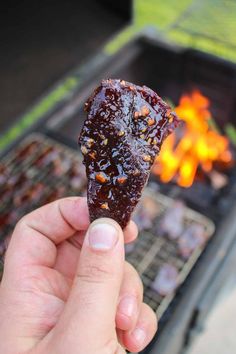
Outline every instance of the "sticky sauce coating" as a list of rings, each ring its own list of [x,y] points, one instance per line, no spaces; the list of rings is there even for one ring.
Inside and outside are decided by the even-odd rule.
[[[88,114],[81,133],[79,140],[84,158],[88,180],[88,204],[91,221],[101,217],[107,217],[115,219],[123,229],[127,225],[133,211],[141,196],[142,191],[147,182],[153,162],[160,150],[163,140],[171,133],[178,123],[178,119],[171,109],[154,91],[144,86],[140,87],[123,80],[113,80],[109,79],[102,82],[84,106]]]

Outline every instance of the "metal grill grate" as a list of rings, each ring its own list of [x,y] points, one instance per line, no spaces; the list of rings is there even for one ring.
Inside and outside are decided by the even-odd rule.
[[[86,178],[81,156],[76,151],[41,134],[32,134],[25,139],[20,144],[15,150],[6,155],[0,163],[0,216],[0,252],[3,257],[6,246],[5,240],[9,238],[14,226],[21,216],[46,203],[66,195],[86,195]],[[158,232],[160,221],[163,214],[172,204],[173,200],[147,187],[143,198],[151,198],[155,212],[155,216],[148,228],[142,231],[131,253],[127,254],[127,259],[137,270],[142,278],[144,286],[144,301],[150,305],[160,318],[167,308],[174,297],[174,293],[162,296],[153,290],[151,286],[160,267],[166,263],[174,265],[178,271],[179,275],[178,281],[179,285],[183,282],[201,253],[203,248],[196,249],[187,261],[182,259],[178,252],[177,242],[160,236]],[[212,222],[202,215],[186,207],[185,210],[184,223],[186,227],[192,223],[198,223],[204,226],[207,237],[211,237],[214,231],[214,226]]]
[[[147,231],[143,231],[140,235],[131,253],[127,255],[127,259],[138,271],[142,278],[144,286],[144,301],[150,305],[160,319],[176,294],[172,293],[165,296],[162,296],[152,289],[152,284],[160,268],[167,263],[175,266],[178,271],[178,284],[181,285],[191,270],[203,250],[203,247],[196,248],[188,259],[183,259],[179,253],[178,245],[176,240],[172,240],[157,233],[163,213],[173,204],[173,200],[159,193],[154,194],[152,190],[147,187],[143,198],[148,198],[155,202],[158,213],[154,219],[151,228]],[[184,223],[184,227],[185,229],[193,223],[197,223],[203,226],[208,240],[213,234],[215,229],[213,222],[204,216],[196,212],[189,208],[185,208]]]
[[[40,134],[32,134],[21,142],[19,146],[5,156],[0,162],[0,243],[0,254],[3,255],[5,248],[5,241],[11,233],[16,223],[23,215],[40,206],[46,203],[61,197],[71,195],[83,195],[86,191],[86,177],[82,159],[79,153],[47,137]]]

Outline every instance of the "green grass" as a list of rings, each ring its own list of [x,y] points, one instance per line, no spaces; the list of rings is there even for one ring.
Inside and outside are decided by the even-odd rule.
[[[109,55],[113,55],[115,53],[123,46],[130,41],[137,32],[137,28],[133,25],[129,26],[125,29],[126,30],[121,31],[118,35],[107,43],[104,48],[104,52]]]
[[[139,32],[145,27],[149,25],[155,27],[158,31],[167,29],[170,24],[174,22],[180,15],[189,5],[191,2],[191,0],[168,0],[164,2],[160,0],[134,0],[134,18],[132,24],[119,33],[119,34],[107,43],[104,48],[104,52],[109,55],[111,55],[118,51],[121,47],[127,43]]]
[[[160,0],[135,0],[134,6],[135,14],[135,23],[139,28],[147,25],[151,24],[155,26],[159,29],[164,29],[172,24],[179,16],[189,5],[193,0],[164,0],[166,1]]]
[[[0,149],[3,149],[5,147],[15,139],[21,135],[23,131],[28,128],[40,118],[45,114],[50,111],[53,107],[67,95],[71,92],[78,83],[78,80],[72,77],[68,77],[62,84],[58,86],[37,104],[27,113],[14,125],[5,133],[3,137],[1,137],[0,144]]]
[[[236,51],[234,45],[236,46],[236,4],[235,0],[140,0],[134,0],[134,18],[132,23],[104,46],[103,51],[106,55],[112,55],[128,42],[140,31],[148,25],[154,26],[159,34],[167,39],[183,46],[199,49],[216,55],[232,61],[236,62]],[[51,92],[37,104],[14,125],[0,140],[0,149],[4,148],[30,126],[55,107],[57,103],[65,98],[68,93],[78,85],[78,79],[69,76],[64,82]],[[235,128],[231,126],[227,131],[232,141],[236,142],[236,135]],[[203,34],[219,37],[219,41],[208,38]],[[197,35],[191,34],[192,27],[195,31],[199,31]],[[230,45],[223,44],[223,40],[227,40]]]
[[[209,53],[210,53],[223,58],[230,61],[235,62],[236,62],[236,51],[232,48],[228,47],[226,48],[224,44],[218,43],[216,46],[215,42],[209,39],[202,37],[198,37],[192,36],[187,33],[178,31],[176,30],[171,30],[168,35],[168,39],[172,41],[173,42],[186,47],[190,47],[196,49]]]
[[[160,34],[171,41],[183,46],[190,47],[202,50],[224,58],[231,61],[236,62],[236,35],[236,2],[232,0],[146,0],[134,0],[134,19],[132,24],[114,38],[105,46],[104,50],[106,54],[113,54],[117,51],[133,37],[138,32],[148,25],[153,26],[157,29]],[[191,33],[193,29],[197,34]]]

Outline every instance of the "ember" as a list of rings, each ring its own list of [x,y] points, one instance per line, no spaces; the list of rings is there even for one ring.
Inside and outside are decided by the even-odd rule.
[[[190,187],[193,183],[196,173],[201,170],[206,174],[213,170],[216,163],[219,163],[225,167],[229,165],[232,160],[232,156],[229,147],[229,142],[227,138],[216,131],[211,125],[211,114],[209,110],[210,101],[198,91],[194,91],[191,95],[183,95],[180,100],[179,104],[175,110],[178,116],[183,120],[184,124],[181,128],[168,137],[164,143],[160,154],[157,158],[153,170],[154,174],[158,174],[162,182],[167,183],[173,180],[183,187]]]

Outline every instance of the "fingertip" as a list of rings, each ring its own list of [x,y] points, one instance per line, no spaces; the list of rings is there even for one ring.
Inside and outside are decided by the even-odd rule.
[[[81,197],[71,197],[67,198],[59,199],[58,203],[61,214],[64,219],[76,230],[86,230],[89,226],[90,223],[89,214],[87,203],[87,198]]]
[[[137,238],[138,234],[138,228],[136,224],[133,220],[130,220],[126,227],[125,228],[123,232],[124,232],[125,243],[129,243],[134,241]]]
[[[124,239],[125,243],[129,243],[133,241],[137,238],[138,234],[138,228],[135,222],[131,220],[129,222],[123,231],[120,226],[114,219],[108,218],[98,218],[89,225],[90,229],[94,224],[101,223],[105,223],[113,225],[118,230],[120,234],[124,235]]]
[[[102,223],[110,224],[114,225],[119,231],[123,231],[122,230],[119,224],[114,219],[110,218],[99,218],[95,220],[91,223],[91,225],[99,223],[100,223],[104,224]]]
[[[143,302],[137,323],[135,327],[132,331],[124,331],[122,337],[123,343],[128,350],[132,352],[138,352],[142,350],[150,343],[154,336],[157,330],[157,317],[149,306],[144,303]]]
[[[113,223],[107,222],[104,220],[101,222],[96,222],[91,224],[85,237],[84,244],[89,247],[92,251],[99,252],[107,252],[112,250],[115,249],[118,242],[120,238],[119,236],[119,232],[117,228]]]
[[[118,234],[123,234],[123,232],[120,226],[114,219],[108,218],[99,218],[95,220],[90,224],[89,229],[91,229],[94,225],[101,224],[107,224],[112,226],[116,228],[116,230],[120,233]]]

